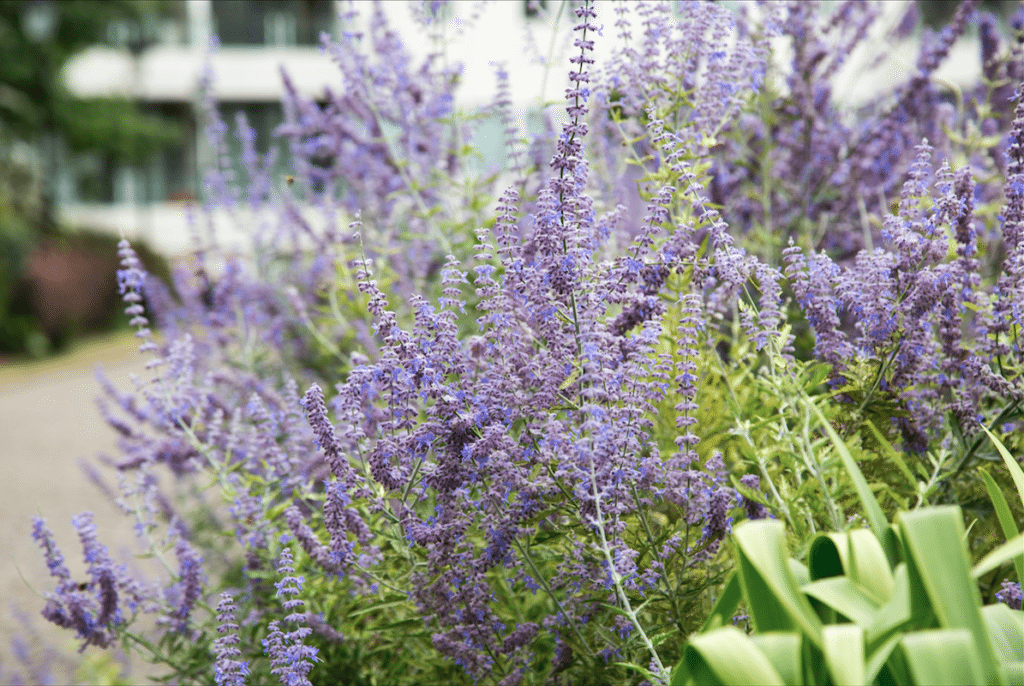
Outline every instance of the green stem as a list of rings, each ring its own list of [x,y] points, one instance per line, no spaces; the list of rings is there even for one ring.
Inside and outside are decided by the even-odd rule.
[[[607,540],[600,503],[600,494],[598,489],[596,467],[591,459],[590,468],[596,515],[595,523],[597,528],[601,544],[600,550],[604,555],[612,581],[623,610],[634,626],[651,655],[659,677],[664,684],[669,684],[670,675],[663,665],[655,648],[646,633],[628,598],[611,554],[610,546]]]

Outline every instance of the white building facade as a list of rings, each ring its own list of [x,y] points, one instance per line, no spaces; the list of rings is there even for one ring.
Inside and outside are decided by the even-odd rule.
[[[242,111],[256,131],[261,152],[274,143],[273,132],[282,119],[280,68],[285,69],[301,94],[320,100],[326,87],[340,88],[338,69],[320,47],[320,36],[363,27],[342,25],[341,14],[349,8],[348,0],[179,0],[171,13],[147,28],[148,42],[134,48],[93,47],[72,59],[64,73],[69,90],[82,97],[125,97],[139,102],[144,110],[176,120],[184,130],[181,142],[140,167],[116,165],[98,155],[66,156],[54,184],[60,216],[67,225],[87,227],[144,238],[160,251],[172,255],[189,250],[185,208],[202,197],[202,172],[212,163],[212,152],[204,135],[202,80],[209,64],[213,72],[212,94],[220,104],[222,118],[232,127],[237,113]],[[535,15],[528,0],[456,1],[444,9],[445,39],[440,47],[411,22],[411,3],[389,0],[381,5],[413,56],[422,57],[441,47],[444,60],[464,65],[456,106],[470,111],[488,105],[495,97],[494,62],[504,62],[509,72],[512,101],[522,116],[561,101],[566,88],[571,28],[575,16],[557,0],[542,2],[547,10]],[[842,93],[852,101],[905,80],[916,58],[916,46],[912,42],[894,48],[887,72],[864,79],[855,53],[848,62]],[[595,41],[597,61],[612,50],[615,35],[613,1],[597,0],[598,23],[606,27]],[[968,78],[977,61],[976,47],[959,42],[947,63],[960,71],[950,79]],[[503,147],[499,124],[484,126],[475,144],[500,155]],[[880,33],[902,15],[901,3],[883,3],[885,18],[877,28]],[[280,148],[279,163],[282,178],[288,169],[286,149]],[[370,10],[366,2],[356,2],[364,22]],[[219,36],[219,49],[210,53],[211,37]]]

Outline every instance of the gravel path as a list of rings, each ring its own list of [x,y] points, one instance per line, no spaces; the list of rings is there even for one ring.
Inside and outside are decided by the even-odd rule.
[[[0,683],[11,683],[12,639],[20,635],[39,655],[42,645],[54,645],[62,655],[74,656],[70,664],[83,663],[72,633],[51,625],[38,616],[44,602],[22,581],[21,574],[40,592],[53,589],[45,564],[30,535],[32,514],[42,515],[56,536],[74,578],[85,578],[81,549],[69,519],[82,511],[93,511],[101,542],[107,545],[116,561],[127,562],[130,555],[126,544],[132,537],[130,522],[85,477],[77,462],[83,458],[93,460],[98,454],[115,450],[115,435],[102,419],[94,401],[101,391],[94,375],[98,364],[117,387],[126,390],[132,387],[128,373],[144,374],[144,357],[137,352],[137,344],[130,334],[123,334],[90,341],[55,359],[39,363],[15,364],[0,362],[0,462],[4,471],[0,483],[0,589],[3,599],[0,612]],[[64,659],[49,659],[55,684],[73,683]],[[146,683],[142,675],[153,670],[136,659],[131,683]],[[19,607],[29,619],[33,630],[27,630],[15,619]],[[102,652],[90,647],[84,658]],[[28,677],[29,684],[40,677]]]

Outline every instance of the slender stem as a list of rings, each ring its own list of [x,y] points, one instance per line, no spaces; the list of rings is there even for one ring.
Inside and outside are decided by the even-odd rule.
[[[629,600],[622,583],[622,578],[615,567],[610,548],[606,535],[600,501],[600,494],[597,483],[596,466],[591,458],[590,466],[591,484],[593,489],[596,514],[595,522],[601,543],[601,551],[604,555],[615,590],[626,614],[638,632],[651,655],[656,667],[658,676],[665,685],[669,683],[669,672],[665,669],[655,648],[646,633]]]
[[[526,547],[525,548],[516,536],[512,541],[528,564],[535,578],[555,604],[558,609],[560,615],[568,621],[573,631],[590,658],[594,658],[597,656],[590,647],[578,626],[569,613],[565,611],[563,606],[532,559]]]

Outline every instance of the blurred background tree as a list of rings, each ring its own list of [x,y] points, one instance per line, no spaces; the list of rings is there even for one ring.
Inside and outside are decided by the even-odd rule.
[[[110,312],[98,312],[109,294],[97,293],[85,307],[94,311],[66,316],[43,301],[38,284],[33,285],[31,275],[33,264],[58,280],[65,290],[100,285],[75,282],[70,265],[91,269],[89,254],[114,253],[112,240],[78,234],[73,236],[56,220],[54,179],[57,165],[66,164],[68,153],[98,152],[117,162],[140,163],[179,140],[181,127],[171,120],[142,112],[136,103],[124,98],[78,98],[63,85],[62,70],[71,57],[96,44],[119,44],[137,56],[153,41],[148,29],[158,17],[175,11],[180,3],[170,0],[0,0],[0,353],[42,354],[66,341],[73,330],[105,328],[111,322]],[[39,249],[45,248],[45,258],[37,257]]]

